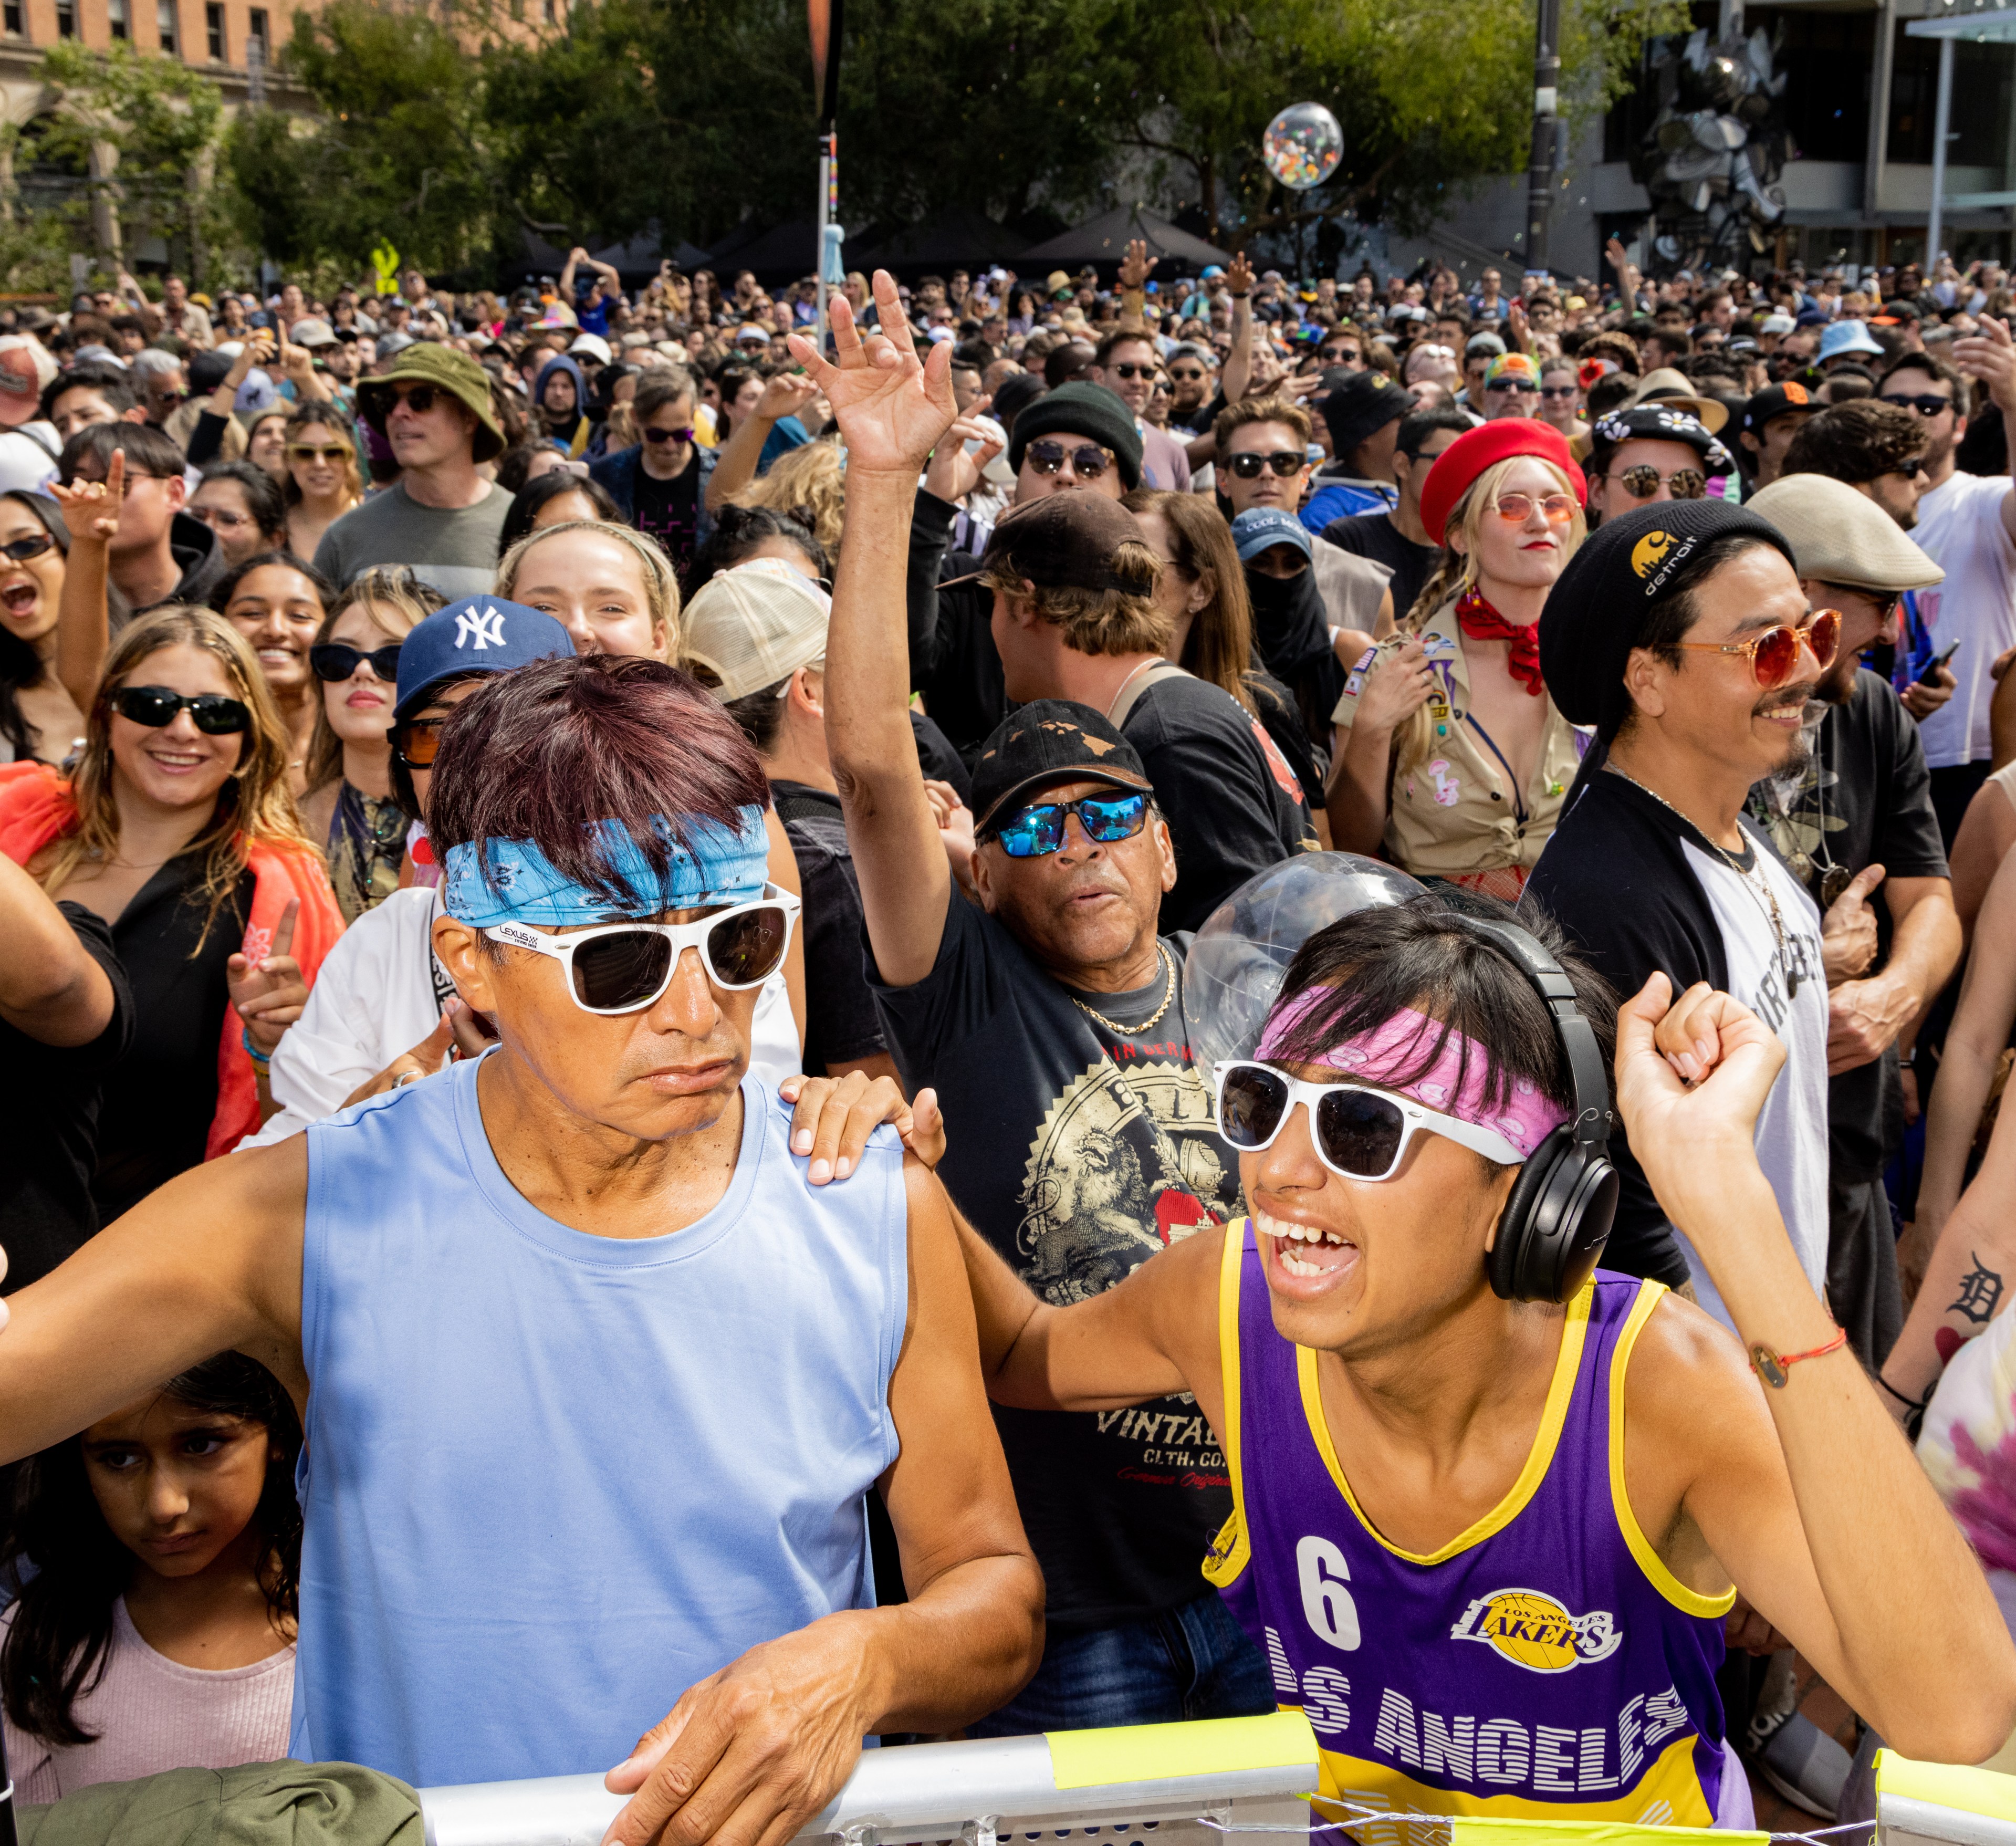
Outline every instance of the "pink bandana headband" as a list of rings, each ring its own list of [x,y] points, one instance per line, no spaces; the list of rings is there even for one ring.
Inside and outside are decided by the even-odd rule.
[[[1527,1078],[1510,1078],[1507,1099],[1494,1107],[1487,1102],[1494,1061],[1482,1045],[1417,1010],[1402,1008],[1378,1028],[1325,1052],[1317,1063],[1410,1097],[1431,1109],[1502,1135],[1528,1158],[1551,1131],[1569,1121],[1569,1111],[1547,1099]],[[1308,990],[1271,1014],[1255,1056],[1263,1061],[1275,1060],[1291,1031],[1316,1007],[1328,1003],[1332,989],[1319,986]],[[1439,1037],[1441,1050],[1426,1073],[1405,1085],[1386,1083],[1384,1074],[1413,1068]]]

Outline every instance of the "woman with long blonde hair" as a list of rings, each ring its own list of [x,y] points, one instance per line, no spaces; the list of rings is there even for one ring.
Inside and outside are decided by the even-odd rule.
[[[338,411],[328,404],[311,402],[300,405],[286,423],[284,496],[287,507],[288,548],[297,559],[312,560],[322,536],[337,520],[362,502],[364,495],[354,430]]]
[[[1514,902],[1551,834],[1588,739],[1560,715],[1540,675],[1536,628],[1549,592],[1586,534],[1584,480],[1559,431],[1536,419],[1507,418],[1469,431],[1435,458],[1421,501],[1424,525],[1444,551],[1397,635],[1365,654],[1351,672],[1335,715],[1337,742],[1327,802],[1332,838],[1340,850],[1383,853],[1416,876],[1438,877]]]
[[[815,535],[830,559],[837,560],[843,527],[844,507],[844,464],[837,442],[815,440],[780,456],[765,473],[729,496],[729,504],[766,507],[808,520]]]
[[[678,665],[681,650],[681,601],[678,575],[665,552],[653,539],[625,525],[599,520],[571,520],[535,529],[512,545],[500,560],[492,593],[548,614],[568,629],[577,653],[643,656]]]
[[[134,1035],[126,1056],[106,1076],[101,1102],[94,1196],[106,1222],[179,1171],[230,1149],[269,1109],[265,1066],[344,925],[318,852],[306,837],[289,786],[290,736],[250,646],[225,620],[207,610],[171,606],[135,620],[113,644],[86,723],[85,744],[73,779],[35,761],[0,765],[0,851],[25,867],[50,895],[95,912],[109,927],[131,992]]]

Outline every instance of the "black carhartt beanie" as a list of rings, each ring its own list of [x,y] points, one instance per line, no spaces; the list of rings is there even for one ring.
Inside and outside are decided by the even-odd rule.
[[[1791,544],[1774,525],[1756,514],[1715,498],[1656,503],[1607,519],[1584,542],[1550,592],[1539,624],[1538,646],[1544,683],[1557,709],[1573,724],[1595,725],[1605,743],[1615,735],[1631,708],[1623,678],[1629,653],[1640,642],[1654,607],[1698,581],[1699,570],[1688,565],[1709,542],[1730,534],[1744,535],[1776,548],[1792,563]]]
[[[1111,450],[1125,485],[1130,491],[1140,486],[1143,444],[1131,412],[1121,399],[1103,386],[1073,381],[1047,393],[1017,416],[1007,457],[1010,467],[1019,473],[1028,442],[1046,435],[1068,434],[1082,436]]]

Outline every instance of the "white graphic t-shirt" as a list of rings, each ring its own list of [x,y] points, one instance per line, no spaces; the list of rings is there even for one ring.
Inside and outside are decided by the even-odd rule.
[[[1989,670],[1999,653],[2016,644],[2016,546],[2002,517],[2002,506],[2012,489],[2008,476],[1981,477],[1959,472],[1921,499],[1912,538],[1947,574],[1942,585],[1917,592],[1917,605],[1937,651],[1958,640],[1961,646],[1949,664],[1958,685],[1950,702],[1920,724],[1921,738],[1929,767],[1949,767],[1990,757],[1989,703],[1994,685]]]

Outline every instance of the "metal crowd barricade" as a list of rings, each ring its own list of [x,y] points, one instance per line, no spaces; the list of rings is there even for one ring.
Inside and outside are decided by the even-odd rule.
[[[1985,1769],[1922,1763],[1885,1750],[1876,1757],[1878,1846],[2016,1846],[2016,1778]]]
[[[1371,1811],[1348,1801],[1324,1805],[1342,1813],[1313,1819],[1306,1798],[1319,1787],[1316,1740],[1301,1712],[1270,1716],[868,1751],[836,1799],[800,1833],[794,1846],[917,1846],[952,1841],[966,1846],[1025,1846],[1063,1840],[1075,1846],[1341,1846],[1355,1837],[1371,1846],[1546,1846],[1548,1842],[1586,1841],[1589,1846],[1737,1846],[1739,1842],[1858,1846],[1870,1837],[1867,1823],[1772,1834],[1624,1823],[1438,1816]],[[625,1798],[608,1794],[596,1775],[423,1790],[427,1846],[596,1846]],[[1875,1846],[2016,1846],[2016,1779],[1987,1770],[1923,1764],[1885,1751],[1877,1758]]]
[[[866,1751],[841,1794],[797,1836],[800,1842],[837,1839],[848,1846],[911,1846],[923,1841],[962,1841],[965,1846],[1019,1846],[1064,1837],[1089,1846],[1293,1846],[1283,1835],[1309,1833],[1308,1795],[1318,1786],[1316,1741],[1302,1715],[1291,1711],[1260,1717]],[[596,1774],[422,1790],[427,1846],[596,1846],[625,1798],[607,1793]]]

